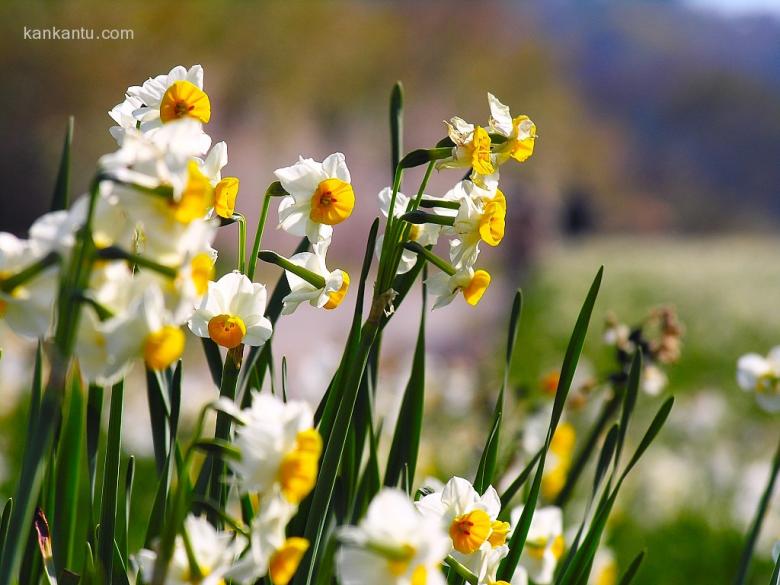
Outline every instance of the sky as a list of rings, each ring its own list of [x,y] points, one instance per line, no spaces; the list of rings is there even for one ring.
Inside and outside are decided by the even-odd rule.
[[[687,4],[693,7],[713,10],[724,14],[737,16],[742,15],[768,14],[780,18],[780,0],[687,0]]]

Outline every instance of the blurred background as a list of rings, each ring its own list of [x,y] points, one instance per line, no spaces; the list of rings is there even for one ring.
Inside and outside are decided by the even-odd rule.
[[[649,551],[637,584],[725,583],[735,572],[743,535],[764,485],[779,431],[776,417],[763,414],[735,384],[735,360],[748,351],[764,353],[780,341],[780,237],[780,0],[660,0],[653,2],[383,2],[137,2],[118,5],[80,0],[64,4],[5,1],[0,9],[0,177],[0,230],[23,236],[32,221],[48,209],[67,115],[76,116],[72,179],[76,193],[85,190],[99,156],[115,148],[106,112],[123,98],[124,89],[178,65],[202,64],[212,105],[211,137],[228,142],[230,161],[224,172],[242,179],[238,207],[253,224],[274,169],[291,164],[300,154],[320,160],[335,150],[345,153],[357,194],[356,214],[336,231],[329,262],[356,270],[370,223],[378,212],[376,193],[389,183],[388,95],[396,79],[405,84],[405,149],[430,147],[445,134],[443,120],[455,115],[484,124],[488,115],[486,90],[537,123],[539,136],[534,156],[522,165],[505,165],[501,183],[508,200],[507,237],[498,249],[483,250],[481,260],[496,279],[477,310],[458,301],[429,318],[429,407],[421,472],[440,478],[474,472],[498,386],[507,318],[514,288],[523,287],[526,297],[510,401],[516,427],[505,445],[505,461],[522,462],[535,415],[549,407],[549,379],[559,366],[580,305],[597,267],[605,265],[605,279],[581,365],[582,382],[591,389],[567,415],[581,442],[608,391],[600,383],[615,369],[614,351],[601,341],[607,312],[634,326],[656,306],[673,306],[685,326],[681,359],[664,370],[669,382],[661,392],[678,398],[668,427],[626,487],[608,541],[623,569],[642,546]],[[276,328],[276,351],[289,357],[292,395],[317,401],[336,366],[350,311],[324,312],[304,307]],[[0,498],[14,489],[29,376],[31,345],[1,329],[0,340]],[[421,305],[416,294],[392,322],[383,348],[380,406],[389,431],[406,379]],[[125,424],[124,446],[153,474],[144,384],[139,375],[126,397],[128,410],[140,422]],[[133,40],[25,41],[23,28],[130,28]],[[215,391],[198,367],[200,346],[193,339],[186,359],[186,411],[192,416]],[[767,518],[753,583],[767,582],[771,544],[780,537],[780,500]],[[236,233],[227,227],[219,237],[221,270],[233,267]],[[272,229],[263,245],[289,254],[297,241]],[[460,177],[443,171],[433,177],[428,192],[440,196]],[[639,419],[649,420],[664,397],[642,394]],[[261,266],[259,280],[273,284],[279,271]],[[136,490],[139,510],[149,510],[144,485]],[[574,506],[566,525],[576,528],[579,519]],[[415,190],[419,177],[411,172],[405,188]]]

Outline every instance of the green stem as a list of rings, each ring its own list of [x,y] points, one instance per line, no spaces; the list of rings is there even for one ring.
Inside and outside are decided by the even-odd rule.
[[[238,231],[238,269],[242,274],[246,274],[246,218],[241,214],[238,213],[233,215],[237,219],[239,228]]]
[[[244,346],[242,344],[234,348],[230,349],[227,353],[223,369],[220,391],[220,396],[235,401],[238,378],[242,362]],[[223,461],[215,457],[213,461],[212,473],[210,482],[209,497],[224,511],[227,500],[227,487],[224,480],[225,465]],[[232,416],[220,411],[217,415],[215,431],[215,439],[228,441],[230,436]],[[220,518],[214,518],[214,522],[221,522]]]
[[[773,463],[769,479],[764,492],[761,498],[742,553],[738,570],[737,575],[734,581],[735,585],[743,585],[747,579],[754,548],[763,524],[775,486],[780,468],[780,442],[779,442],[774,456]]]
[[[134,264],[139,267],[151,270],[169,278],[174,278],[178,275],[178,271],[174,268],[160,264],[151,260],[144,256],[128,252],[117,247],[112,247],[114,246],[96,250],[95,256],[102,259],[117,260],[125,260]]]
[[[415,242],[409,242],[404,245],[404,248],[423,256],[428,261],[447,274],[451,276],[455,274],[456,272],[455,268],[448,262],[438,256],[426,248]]]
[[[478,585],[478,577],[475,575],[467,568],[452,557],[448,555],[444,560],[445,563],[461,577],[467,581],[470,585]]]
[[[256,264],[264,230],[269,210],[271,199],[274,196],[272,188],[277,183],[273,183],[267,190],[264,196],[263,203],[254,240],[247,273],[248,278],[252,280],[255,274]]]
[[[456,210],[460,208],[460,201],[455,201],[436,199],[422,199],[419,204],[419,207],[424,208],[442,208]]]
[[[318,289],[325,288],[326,284],[325,278],[307,269],[295,264],[274,252],[265,250],[258,253],[258,257],[266,262],[275,264],[305,280]]]
[[[60,256],[55,252],[51,252],[45,256],[26,268],[6,279],[0,279],[0,290],[4,293],[11,293],[14,289],[35,277],[49,267],[60,262]]]

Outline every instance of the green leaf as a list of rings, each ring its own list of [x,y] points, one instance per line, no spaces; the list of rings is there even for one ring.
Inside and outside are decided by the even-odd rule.
[[[13,507],[13,499],[9,498],[6,502],[3,508],[2,513],[0,516],[0,552],[4,549],[9,527],[10,517]]]
[[[735,585],[742,585],[747,582],[754,549],[757,541],[774,492],[780,467],[780,442],[779,442],[775,453],[769,478],[766,486],[760,500],[753,520],[746,536],[745,544],[741,554],[740,561],[736,576],[734,581]]]
[[[423,165],[433,161],[444,159],[450,157],[452,154],[452,148],[444,147],[445,148],[423,149],[413,150],[404,156],[399,163],[401,168],[410,168]]]
[[[71,151],[74,123],[74,118],[70,116],[67,123],[63,148],[57,177],[53,194],[51,206],[51,211],[55,211],[67,209],[69,203],[70,185]]]
[[[221,383],[221,378],[223,365],[219,347],[214,341],[209,338],[201,338],[202,345],[211,376],[214,383],[218,388]]]
[[[634,579],[637,574],[642,563],[645,555],[645,551],[643,550],[636,556],[620,580],[619,585],[629,585]]]
[[[636,351],[634,355],[629,373],[628,381],[624,398],[620,424],[620,432],[616,447],[615,460],[615,465],[618,466],[630,419],[634,409],[637,400],[642,370],[642,351]]]
[[[526,482],[532,471],[537,464],[543,452],[543,447],[534,455],[517,477],[501,495],[501,513],[502,519],[508,518],[509,511],[508,506],[511,501]]]
[[[130,524],[131,504],[133,484],[135,469],[135,460],[133,456],[130,456],[127,463],[123,490],[124,510],[117,510],[117,518],[116,543],[122,561],[126,564],[129,558],[128,552],[128,531]]]
[[[770,585],[780,585],[780,555],[775,562],[774,569],[770,581]]]
[[[146,368],[147,396],[150,416],[151,428],[156,466],[158,474],[162,474],[169,448],[170,429],[169,431],[170,402],[168,394],[167,382],[161,372]]]
[[[403,397],[392,441],[385,472],[384,486],[398,487],[402,470],[406,464],[412,482],[415,474],[422,428],[423,419],[425,388],[425,332],[427,308],[426,287],[423,283],[420,322],[410,375]]]
[[[241,456],[240,450],[238,447],[226,440],[213,438],[214,439],[201,439],[195,443],[195,447],[200,450],[225,460],[239,460]]]
[[[83,433],[85,414],[84,391],[77,368],[73,368],[68,377],[64,422],[60,434],[56,458],[56,482],[53,530],[54,554],[58,574],[67,567],[74,566],[74,556],[76,552],[77,526],[80,522],[79,507],[79,490],[82,471]]]
[[[120,459],[122,418],[124,389],[123,381],[113,386],[111,395],[108,434],[104,472],[99,536],[97,546],[97,552],[98,564],[103,575],[113,575],[115,527],[116,523],[118,487],[120,472]]]
[[[521,555],[536,506],[540,490],[546,455],[558,424],[569,392],[578,360],[581,353],[590,320],[602,279],[603,271],[603,266],[598,272],[591,286],[577,320],[567,348],[562,367],[546,439],[527,501],[524,507],[518,524],[514,531],[509,543],[510,552],[500,565],[498,572],[499,579],[510,581],[515,571]]]
[[[91,500],[94,506],[95,499],[97,462],[100,439],[103,403],[104,395],[104,388],[100,386],[90,385],[88,391],[88,396],[86,416],[86,429],[87,461]]]
[[[390,101],[390,124],[391,146],[391,178],[395,176],[396,169],[401,158],[403,150],[403,87],[402,82],[398,81],[394,84],[391,94]]]

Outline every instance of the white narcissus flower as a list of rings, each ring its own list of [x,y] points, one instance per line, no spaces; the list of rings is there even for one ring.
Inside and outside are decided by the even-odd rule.
[[[641,387],[644,392],[651,396],[657,396],[664,390],[668,383],[668,378],[663,370],[654,364],[648,364],[643,367],[643,370],[641,380]]]
[[[169,122],[185,118],[195,119],[203,123],[209,123],[211,113],[209,96],[203,91],[203,68],[199,65],[194,65],[188,70],[181,66],[177,66],[170,70],[168,74],[159,75],[144,82],[142,86],[135,86],[128,88],[126,102],[111,110],[117,114],[114,118],[120,125],[127,124],[126,129],[134,122],[139,123],[141,132],[153,132]],[[140,101],[142,105],[130,113],[132,119],[125,114],[131,105],[135,105]]]
[[[330,238],[333,230],[332,226],[346,220],[352,213],[355,203],[355,197],[344,155],[339,152],[328,156],[321,164],[309,158],[300,157],[298,162],[291,166],[275,170],[275,175],[289,195],[283,198],[279,207],[279,215],[280,227],[292,235],[307,236],[313,244]]]
[[[461,202],[452,227],[445,231],[455,237],[450,243],[450,257],[454,265],[473,266],[479,253],[479,243],[484,242],[491,246],[497,246],[504,238],[506,211],[506,200],[502,192],[496,188],[492,191],[477,186],[471,181],[466,180],[459,182],[444,198]]]
[[[509,523],[497,520],[501,506],[500,499],[495,489],[490,485],[481,496],[468,481],[459,477],[453,477],[444,487],[442,491],[426,495],[416,503],[418,510],[425,516],[435,520],[449,533],[453,557],[482,579],[489,573],[495,574],[499,562],[508,552],[505,546],[510,527]]]
[[[450,541],[439,522],[433,518],[428,518],[419,513],[405,493],[396,489],[384,488],[372,500],[365,516],[358,526],[343,527],[338,533],[342,544],[336,555],[336,565],[339,582],[344,585],[444,585],[445,580],[440,570],[440,565],[450,549]]]
[[[235,270],[223,276],[216,282],[209,282],[206,294],[190,320],[189,326],[193,333],[201,337],[209,337],[219,345],[231,349],[240,345],[261,346],[272,336],[272,323],[264,316],[266,305],[266,289],[264,285],[252,282],[244,275]]]
[[[295,573],[302,558],[309,546],[307,539],[296,537],[286,537],[285,529],[298,507],[279,497],[267,497],[261,500],[260,508],[252,521],[251,530],[251,544],[249,550],[236,562],[227,575],[234,583],[251,584],[268,574],[275,585],[287,585]]]
[[[614,553],[610,549],[601,547],[597,552],[594,558],[593,567],[588,581],[588,585],[614,585],[619,581],[618,568]]]
[[[308,403],[297,401],[284,402],[270,394],[260,393],[253,396],[251,406],[239,411],[230,401],[220,401],[220,408],[231,414],[240,423],[236,430],[235,444],[241,453],[239,461],[230,461],[231,468],[235,474],[242,493],[259,493],[267,498],[277,492],[287,501],[296,505],[311,491],[316,481],[319,457],[322,449],[322,439],[314,426],[313,415]]]
[[[287,269],[286,275],[291,292],[283,298],[283,314],[292,314],[301,302],[309,302],[313,307],[331,310],[337,308],[346,296],[350,283],[350,278],[348,272],[338,269],[332,271],[328,270],[325,263],[325,257],[330,241],[326,240],[313,246],[313,252],[304,252],[296,254],[289,258],[290,263],[309,272],[307,275],[310,279],[316,277],[319,281],[316,285],[303,276]]]
[[[442,271],[430,276],[426,281],[429,291],[436,299],[433,309],[449,305],[459,292],[462,293],[467,303],[473,306],[477,305],[490,284],[491,278],[488,272],[481,269],[475,270],[469,266],[458,268],[452,275]]]
[[[204,160],[198,161],[200,170],[209,180],[214,188],[214,207],[213,211],[218,217],[229,218],[233,215],[240,182],[237,177],[222,177],[222,169],[227,165],[228,159],[227,146],[225,142],[219,142],[212,147]]]
[[[235,559],[246,545],[245,539],[231,532],[219,532],[203,517],[190,515],[185,519],[184,528],[187,534],[192,553],[201,573],[200,578],[191,571],[187,547],[181,534],[176,537],[173,554],[164,583],[168,585],[224,585],[226,574],[232,566]],[[153,578],[154,568],[158,552],[144,548],[136,555],[143,581],[149,584]]]
[[[4,320],[13,331],[19,335],[32,339],[45,337],[50,330],[53,316],[53,309],[58,289],[57,283],[58,267],[50,266],[30,279],[7,292],[0,291],[0,319]],[[8,233],[0,232],[0,283],[5,280],[28,268],[41,258],[41,251],[29,240],[22,240]]]
[[[460,117],[453,117],[446,124],[449,137],[455,145],[452,156],[437,163],[437,168],[473,168],[472,176],[478,183],[481,177],[493,174],[495,170],[494,157],[491,153],[491,138],[483,127],[474,125],[466,122]]]
[[[758,404],[765,410],[769,412],[780,412],[780,346],[773,347],[766,357],[753,353],[746,354],[739,358],[737,365],[737,383],[743,390],[755,393]]]
[[[172,315],[165,307],[163,294],[159,287],[149,286],[135,299],[125,312],[108,320],[103,329],[105,336],[109,367],[119,370],[137,358],[142,358],[148,367],[153,370],[162,370],[168,367],[181,357],[185,344],[185,336],[179,323],[175,322]],[[105,377],[111,377],[109,372]]]
[[[505,142],[496,145],[497,160],[500,165],[510,158],[520,162],[527,160],[533,153],[536,136],[536,126],[527,116],[523,115],[513,118],[508,107],[500,102],[493,94],[488,93],[488,100],[491,113],[489,124],[492,131],[506,138]]]
[[[526,569],[531,580],[538,585],[549,585],[552,581],[556,567],[565,550],[565,543],[563,535],[563,521],[561,508],[553,506],[547,506],[535,510],[529,529],[525,545],[520,558],[520,564]],[[511,512],[511,522],[513,526],[517,526],[524,507],[520,506]]]
[[[443,226],[431,223],[410,224],[409,240],[416,242],[423,246],[436,245]],[[417,262],[417,254],[408,250],[403,250],[397,273],[402,274],[408,272]],[[378,195],[380,211],[385,217],[389,217],[389,210],[392,197],[392,187],[385,187]],[[406,213],[410,198],[399,191],[396,195],[394,214],[395,219]],[[378,257],[382,248],[384,235],[377,237],[375,251]],[[445,216],[453,215],[455,211],[448,209],[437,209],[437,214]],[[422,196],[427,200],[434,199],[427,195]]]

